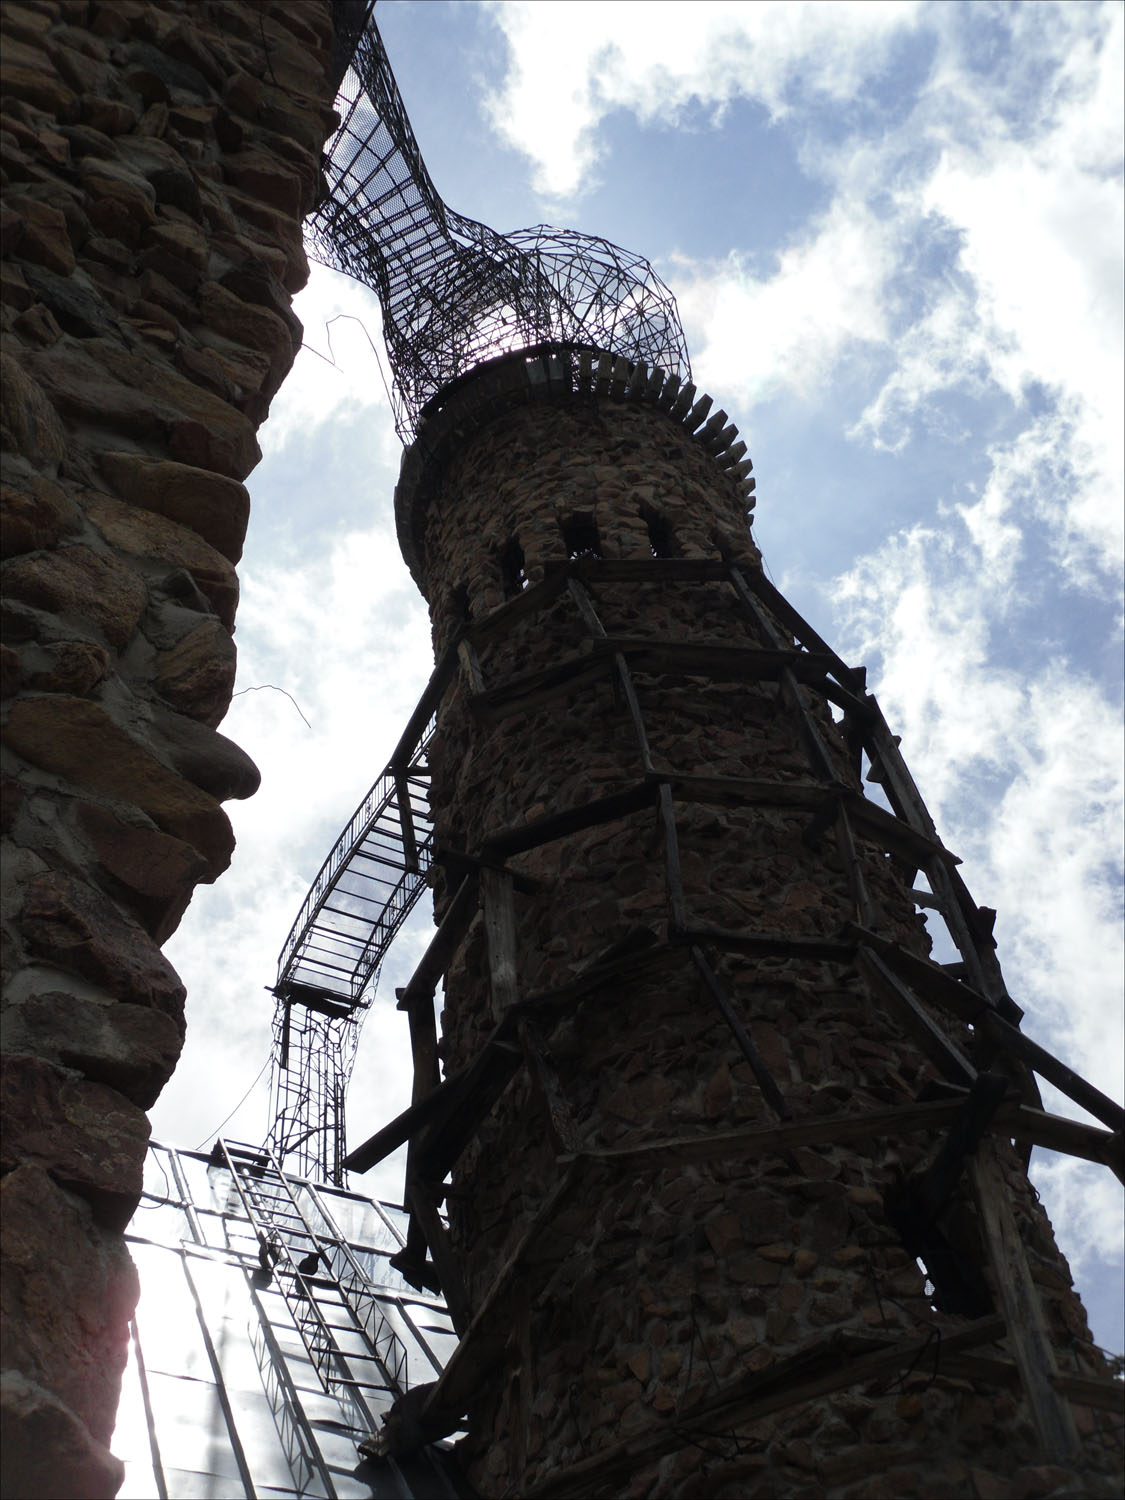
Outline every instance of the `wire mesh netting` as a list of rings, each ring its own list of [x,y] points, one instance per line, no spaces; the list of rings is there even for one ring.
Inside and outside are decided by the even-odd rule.
[[[396,429],[405,442],[414,440],[427,403],[445,384],[500,353],[547,342],[590,346],[688,378],[691,372],[674,296],[645,259],[596,236],[541,225],[503,235],[452,210],[440,198],[425,167],[373,17],[369,16],[358,35],[336,104],[342,121],[326,152],[325,171],[329,192],[306,227],[314,257],[375,289],[383,310],[383,329],[393,371]]]

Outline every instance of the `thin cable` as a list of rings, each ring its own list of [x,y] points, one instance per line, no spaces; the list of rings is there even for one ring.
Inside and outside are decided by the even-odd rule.
[[[206,1134],[203,1141],[194,1149],[199,1152],[213,1136],[217,1136],[222,1129],[233,1117],[242,1106],[262,1077],[272,1060],[272,1054],[267,1058],[259,1072],[240,1100],[220,1124]]]
[[[232,698],[253,691],[268,689],[280,692],[290,699],[302,719],[312,731],[313,727],[306,718],[296,701],[288,691],[273,684],[263,684],[244,688],[232,694]]]

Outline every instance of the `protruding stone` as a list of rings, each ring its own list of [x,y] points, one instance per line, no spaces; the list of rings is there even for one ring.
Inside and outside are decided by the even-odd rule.
[[[173,1070],[183,1045],[182,1031],[174,1019],[160,1011],[129,1003],[105,1002],[56,989],[12,1003],[5,1017],[6,1044],[10,1053],[24,1052],[78,1071],[89,1080],[107,1085],[143,1109],[152,1107]]]
[[[0,1144],[0,1162],[7,1173],[21,1166],[41,1167],[63,1186],[89,1202],[97,1222],[117,1231],[125,1228],[139,1200],[150,1126],[143,1112],[110,1087],[80,1079],[40,1059],[22,1056],[5,1058],[0,1065],[0,1096],[6,1128]]]
[[[228,630],[233,628],[238,599],[238,580],[233,566],[195,532],[152,511],[144,510],[103,495],[87,495],[84,499],[85,510],[90,519],[113,546],[141,558],[186,568]]]
[[[93,1438],[81,1419],[53,1394],[15,1370],[6,1370],[0,1378],[0,1446],[3,1452],[5,1491],[24,1500],[57,1500],[64,1495],[70,1500],[102,1500],[117,1493],[125,1474],[124,1464]]]
[[[194,846],[207,860],[212,880],[228,866],[234,842],[230,824],[218,803],[165,766],[115,722],[102,706],[84,699],[60,696],[18,700],[13,706],[3,733],[4,742],[30,762],[78,784],[141,807],[161,829]]]
[[[181,713],[186,714],[213,728],[221,721],[229,706],[236,673],[236,654],[233,639],[218,620],[206,620],[171,648],[157,654],[155,686],[162,698]]]
[[[38,383],[16,358],[0,352],[0,448],[19,454],[41,469],[53,470],[65,450],[65,441],[58,416]]]
[[[139,1290],[138,1276],[121,1239],[98,1226],[88,1203],[59,1187],[47,1167],[22,1164],[8,1174],[1,1185],[0,1253],[4,1259],[0,1295],[5,1327],[5,1363],[46,1387],[83,1419],[96,1440],[108,1444],[113,1430],[118,1387],[127,1352],[127,1322],[136,1306]],[[64,1258],[58,1252],[63,1245],[75,1252]],[[116,1372],[117,1380],[106,1378],[109,1371]]]
[[[60,485],[39,475],[31,475],[23,486],[4,484],[0,489],[0,552],[6,559],[25,552],[55,546],[63,537],[76,531],[80,524],[80,515],[71,498]]]
[[[182,1027],[184,988],[174,969],[144,930],[124,917],[110,901],[91,887],[62,872],[54,871],[35,876],[28,884],[20,918],[20,931],[29,952],[90,980],[119,1001],[162,1010]]]
[[[54,692],[82,696],[92,691],[105,677],[109,669],[109,655],[103,647],[91,641],[74,640],[48,644],[43,651],[51,662],[51,667],[31,673],[28,680],[29,688],[41,692]]]
[[[220,474],[183,464],[127,452],[107,452],[98,456],[102,472],[123,499],[195,531],[233,564],[240,560],[250,506],[249,496],[242,483]]]
[[[92,624],[112,646],[121,647],[131,638],[148,598],[144,583],[131,569],[110,554],[95,551],[85,544],[74,544],[54,551],[20,557],[7,567],[3,576],[5,595],[70,620]]]
[[[156,943],[162,944],[172,935],[189,903],[195,885],[207,877],[207,862],[193,846],[153,828],[123,821],[109,810],[95,803],[81,803],[77,811],[79,825],[90,842],[98,868],[126,889],[129,902]]]

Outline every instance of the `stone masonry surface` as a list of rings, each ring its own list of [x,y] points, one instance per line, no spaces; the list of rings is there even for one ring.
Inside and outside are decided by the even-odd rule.
[[[23,1499],[113,1495],[124,1471],[108,1451],[137,1282],[121,1234],[139,1195],[150,1107],[176,1063],[184,1031],[184,988],[158,947],[175,930],[197,884],[220,876],[234,842],[221,802],[253,793],[259,776],[246,755],[216,731],[233,690],[238,564],[250,509],[244,482],[260,456],[255,433],[302,340],[290,299],[308,278],[300,222],[319,197],[319,153],[334,123],[329,0],[4,0],[2,18],[2,279],[3,887],[3,1493]]]

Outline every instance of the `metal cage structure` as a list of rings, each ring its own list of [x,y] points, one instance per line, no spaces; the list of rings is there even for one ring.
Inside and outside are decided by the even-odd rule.
[[[328,192],[306,227],[314,258],[363,282],[378,293],[394,380],[395,427],[405,443],[415,439],[429,403],[444,386],[482,362],[512,350],[545,342],[590,346],[690,379],[690,363],[674,297],[646,259],[599,237],[543,225],[502,234],[449,208],[437,193],[422,158],[373,16],[344,39],[352,54],[336,104],[342,121],[324,156]]]

